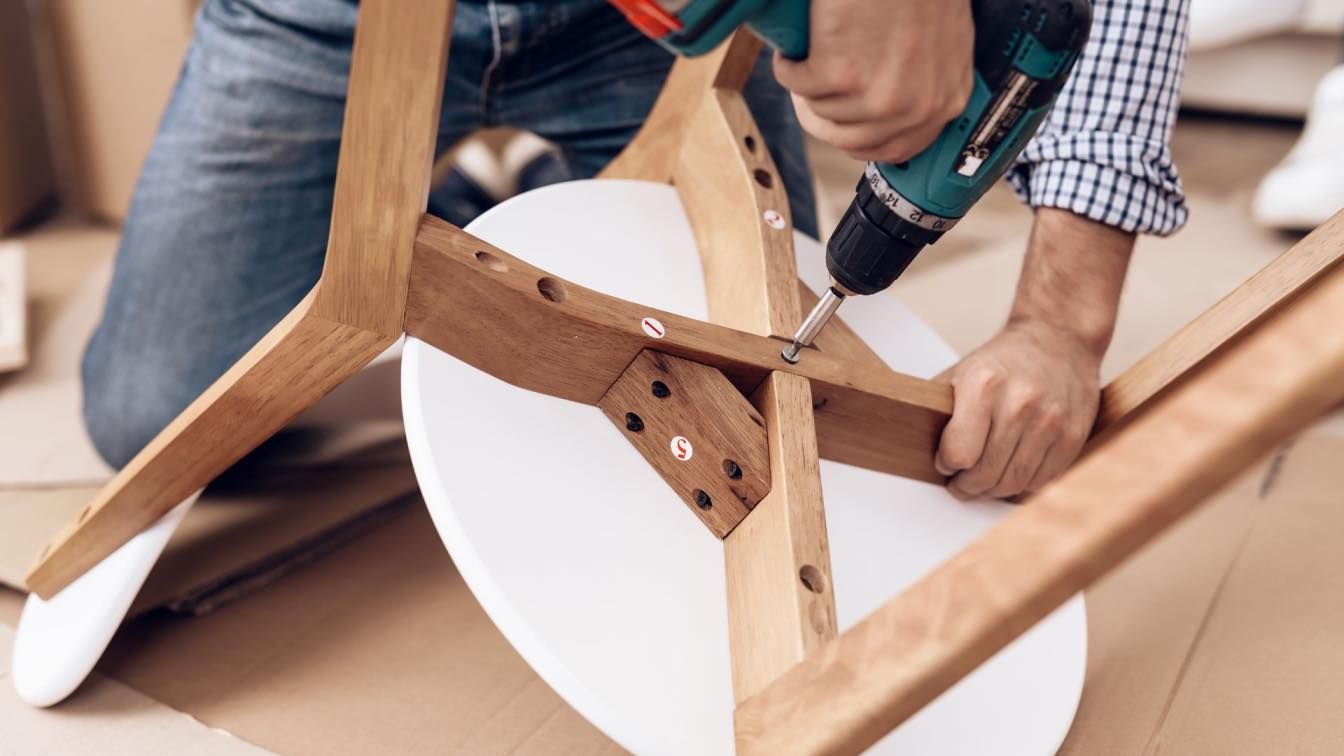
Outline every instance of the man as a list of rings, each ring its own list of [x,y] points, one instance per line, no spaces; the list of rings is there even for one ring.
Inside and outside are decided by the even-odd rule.
[[[85,420],[95,444],[109,463],[120,466],[281,318],[317,280],[324,251],[356,6],[350,0],[206,0],[183,71],[142,174],[127,222],[104,316],[84,359]],[[1047,127],[1014,170],[1013,183],[1038,213],[1012,316],[1003,331],[945,375],[955,390],[955,412],[941,440],[937,462],[957,496],[1007,496],[1040,487],[1075,458],[1098,409],[1098,365],[1110,339],[1121,285],[1136,232],[1169,233],[1185,220],[1183,197],[1167,148],[1184,56],[1185,4],[1145,0],[1099,0],[1091,43]],[[805,129],[861,158],[898,162],[922,150],[964,105],[970,91],[973,37],[969,0],[812,0],[812,51],[806,62],[774,61],[778,81],[793,92],[793,107],[774,81],[765,56],[744,91],[786,185],[796,228],[817,235],[811,191],[794,106]],[[638,34],[603,0],[459,0],[439,128],[441,149],[480,125],[508,124],[555,141],[573,176],[592,176],[634,135],[673,61],[670,55]]]

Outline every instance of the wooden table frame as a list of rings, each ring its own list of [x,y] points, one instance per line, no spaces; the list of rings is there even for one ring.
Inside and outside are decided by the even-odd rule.
[[[850,753],[875,742],[1060,604],[1141,547],[1253,461],[1344,399],[1344,214],[1328,221],[1105,388],[1097,435],[1082,461],[983,536],[841,635],[837,633],[818,467],[819,457],[928,481],[941,480],[932,469],[933,448],[953,403],[949,388],[892,371],[840,322],[795,366],[781,361],[783,340],[815,295],[797,282],[786,195],[740,93],[760,48],[754,39],[741,35],[706,57],[678,62],[642,131],[602,175],[674,183],[685,206],[701,251],[713,324],[687,319],[588,290],[539,270],[425,212],[453,11],[451,0],[363,0],[354,47],[327,257],[320,283],[294,310],[149,444],[44,550],[28,577],[30,589],[48,598],[256,446],[406,333],[520,387],[595,405],[642,351],[651,350],[710,366],[725,374],[764,418],[769,445],[770,491],[725,536],[737,747],[741,753]],[[657,339],[640,327],[644,317],[658,318],[666,333]]]

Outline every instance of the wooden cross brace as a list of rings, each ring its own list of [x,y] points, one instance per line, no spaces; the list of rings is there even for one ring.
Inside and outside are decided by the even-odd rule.
[[[972,544],[842,634],[837,634],[818,463],[823,458],[938,483],[931,456],[953,401],[948,387],[893,372],[839,321],[796,366],[778,357],[788,332],[815,296],[796,280],[787,197],[739,92],[760,50],[754,39],[740,35],[709,56],[678,62],[642,131],[602,175],[674,183],[686,209],[703,259],[712,324],[684,318],[589,290],[546,273],[424,212],[454,5],[448,0],[363,0],[358,17],[326,263],[320,283],[290,314],[148,445],[45,549],[27,578],[30,589],[48,598],[236,461],[407,332],[514,385],[622,413],[643,361],[657,362],[726,403],[737,401],[738,417],[764,420],[764,434],[724,432],[706,448],[747,460],[742,479],[711,494],[726,555],[737,745],[741,753],[852,753],[872,744],[1070,597],[1142,546],[1250,463],[1344,399],[1344,214],[1331,219],[1104,389],[1097,436],[1081,462]],[[694,505],[697,485],[667,477]]]

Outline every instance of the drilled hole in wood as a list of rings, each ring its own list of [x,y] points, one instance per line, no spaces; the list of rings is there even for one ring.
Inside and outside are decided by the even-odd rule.
[[[750,135],[744,136],[744,143],[748,150],[752,154],[756,153],[757,145],[756,139]]]
[[[477,261],[492,270],[499,272],[507,272],[508,268],[506,264],[497,257],[485,251],[477,251],[474,256]]]
[[[556,303],[560,303],[565,300],[566,294],[564,286],[559,280],[549,277],[543,277],[538,281],[537,286],[539,292],[546,300]]]
[[[712,499],[706,492],[700,489],[695,489],[693,492],[693,497],[697,506],[701,509],[707,511],[712,509]]]
[[[654,397],[662,399],[670,396],[671,392],[669,388],[664,382],[655,380],[651,384],[651,392]]]
[[[730,479],[737,480],[741,479],[743,474],[739,465],[733,459],[725,459],[722,464],[724,472]]]
[[[756,169],[753,173],[754,178],[759,185],[766,189],[771,189],[773,186],[773,178],[770,173],[762,169]]]
[[[825,577],[819,569],[812,565],[808,564],[802,566],[799,571],[799,577],[802,583],[809,591],[817,594],[821,594],[825,592],[827,587],[827,582]]]
[[[644,428],[644,424],[640,416],[632,412],[629,412],[625,415],[626,429],[632,432],[641,432]]]
[[[826,635],[832,631],[832,625],[826,607],[826,603],[822,600],[816,600],[809,602],[811,605],[808,610],[810,624],[814,632],[820,635]]]

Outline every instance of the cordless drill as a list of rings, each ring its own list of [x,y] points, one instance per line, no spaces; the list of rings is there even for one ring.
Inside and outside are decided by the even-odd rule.
[[[975,34],[973,91],[965,108],[923,152],[903,163],[868,163],[856,189],[856,196],[828,241],[826,260],[832,283],[799,328],[782,358],[794,364],[848,295],[870,295],[889,288],[924,246],[938,241],[1007,170],[1043,122],[1085,44],[1091,24],[1090,0],[971,0]],[[711,51],[743,24],[787,58],[806,59],[809,41],[810,0],[611,0],[638,28],[674,52],[692,56]],[[921,86],[918,82],[895,82],[893,86]]]

